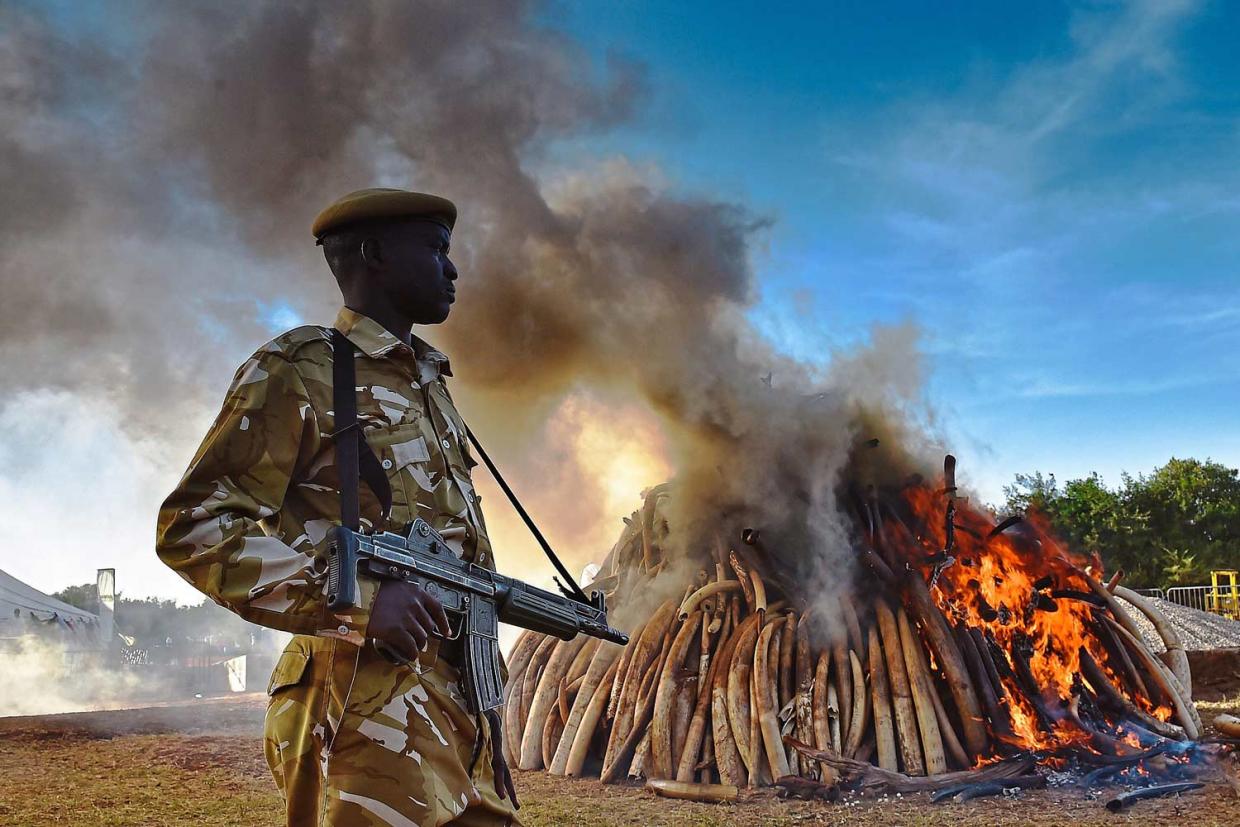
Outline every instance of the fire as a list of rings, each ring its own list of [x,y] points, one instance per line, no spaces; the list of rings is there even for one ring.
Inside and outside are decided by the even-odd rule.
[[[883,521],[884,539],[910,569],[919,570],[933,584],[932,595],[945,616],[959,630],[979,630],[998,669],[1006,697],[999,699],[1008,714],[1007,727],[991,722],[996,738],[1016,746],[1035,749],[1088,743],[1091,736],[1068,709],[1083,693],[1082,652],[1087,652],[1112,679],[1118,667],[1102,642],[1094,615],[1097,601],[1086,573],[1101,570],[1099,561],[1068,549],[1053,536],[1045,520],[1034,514],[1010,531],[995,533],[992,516],[953,496],[955,489],[936,490],[924,485],[909,485],[901,494],[911,520],[887,513]],[[1146,696],[1129,699],[1161,720],[1169,720],[1172,709],[1153,705]]]
[[[954,495],[954,458],[946,458],[943,484],[865,485],[866,472],[843,476],[834,491],[856,531],[830,550],[861,557],[873,574],[850,590],[838,576],[828,586],[805,576],[806,550],[742,508],[725,508],[703,542],[677,543],[679,480],[651,488],[601,565],[596,582],[611,606],[628,609],[634,638],[624,650],[600,647],[585,657],[580,643],[527,633],[513,650],[505,722],[512,744],[521,743],[522,766],[575,775],[594,765],[605,784],[624,776],[762,785],[800,776],[804,781],[867,787],[897,771],[956,783],[951,771],[975,769],[977,777],[1022,777],[1037,764],[1084,770],[1089,784],[1122,772],[1175,776],[1198,750],[1200,721],[1184,700],[1184,681],[1158,661],[1108,587],[1094,579],[1101,561],[1063,546],[1040,518],[1001,521]],[[656,428],[643,431],[641,415],[599,416],[583,401],[558,418],[574,459],[600,476],[642,474],[661,462]],[[1149,710],[1166,700],[1172,709]]]

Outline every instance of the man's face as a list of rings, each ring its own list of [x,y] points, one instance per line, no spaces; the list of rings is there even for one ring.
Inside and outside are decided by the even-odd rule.
[[[388,301],[404,315],[410,317],[414,324],[437,324],[446,321],[455,298],[455,284],[458,274],[455,266],[449,259],[450,232],[446,227],[431,221],[410,221],[387,229],[382,237],[381,260],[376,273]]]

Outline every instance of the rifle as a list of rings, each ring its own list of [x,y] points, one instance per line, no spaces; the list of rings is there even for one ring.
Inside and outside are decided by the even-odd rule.
[[[446,640],[463,640],[462,687],[469,711],[476,715],[504,704],[497,625],[502,622],[569,640],[579,633],[626,645],[629,636],[608,625],[605,595],[595,590],[586,602],[576,596],[556,594],[457,558],[441,536],[422,518],[416,519],[406,537],[389,531],[367,535],[339,525],[330,530],[328,553],[328,606],[335,611],[356,606],[358,572],[379,578],[415,583],[440,600],[451,621],[457,615],[456,629]]]

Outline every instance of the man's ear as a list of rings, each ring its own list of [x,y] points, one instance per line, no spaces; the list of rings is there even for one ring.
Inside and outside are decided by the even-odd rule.
[[[367,237],[361,244],[360,250],[362,262],[370,269],[376,269],[382,265],[384,261],[381,242],[376,237]]]

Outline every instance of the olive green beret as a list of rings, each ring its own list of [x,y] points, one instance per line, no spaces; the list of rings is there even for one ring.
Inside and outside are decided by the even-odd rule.
[[[388,188],[370,188],[352,192],[343,196],[320,212],[312,224],[312,233],[317,240],[330,232],[347,226],[373,220],[406,218],[430,220],[438,223],[452,231],[457,215],[456,206],[449,200],[435,195]]]

